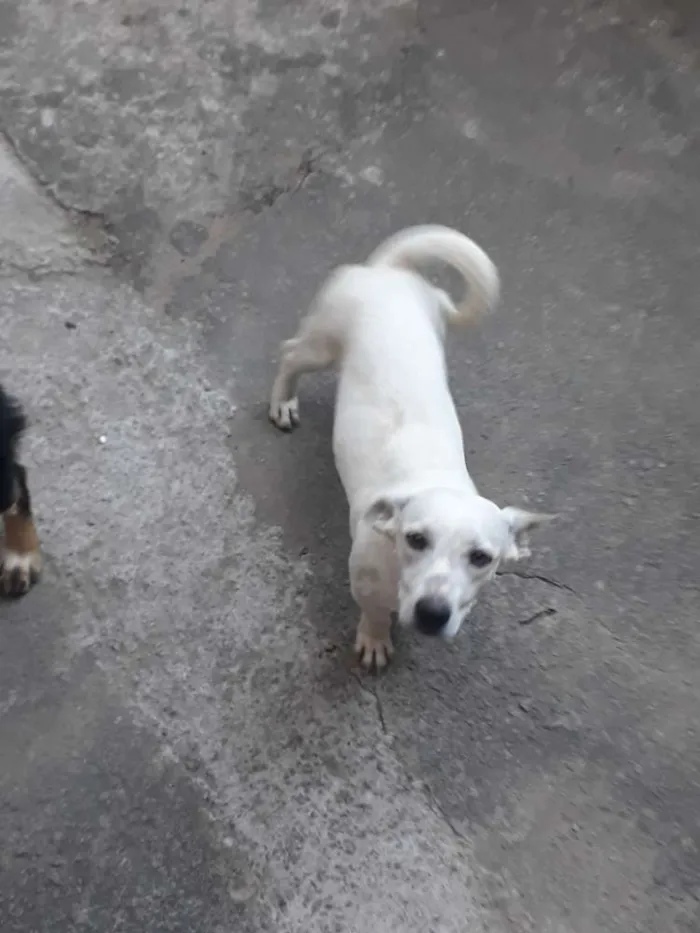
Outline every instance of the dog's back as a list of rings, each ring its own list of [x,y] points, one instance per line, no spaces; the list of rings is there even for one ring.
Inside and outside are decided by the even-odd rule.
[[[431,225],[404,229],[377,248],[364,265],[341,267],[325,283],[294,338],[286,342],[271,394],[269,416],[278,427],[288,431],[300,422],[296,386],[300,374],[339,364],[340,371],[333,442],[338,468],[349,499],[382,471],[391,476],[411,469],[411,462],[423,461],[422,469],[456,470],[464,474],[461,431],[447,383],[442,340],[447,320],[471,321],[496,303],[499,291],[498,271],[485,252],[466,236],[448,228]],[[420,274],[419,264],[439,260],[459,272],[467,287],[467,296],[458,306]]]
[[[379,265],[361,267],[336,283],[343,292],[333,304],[349,302],[343,325],[333,443],[336,465],[350,503],[373,496],[377,489],[409,483],[415,473],[465,477],[461,430],[448,385],[443,345],[444,305],[442,294],[413,270]]]

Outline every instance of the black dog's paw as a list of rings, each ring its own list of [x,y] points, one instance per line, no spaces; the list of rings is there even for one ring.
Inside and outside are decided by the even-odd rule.
[[[15,598],[25,595],[34,583],[39,579],[41,568],[41,557],[39,551],[32,551],[25,553],[19,553],[5,548],[0,559],[0,590],[6,597]]]

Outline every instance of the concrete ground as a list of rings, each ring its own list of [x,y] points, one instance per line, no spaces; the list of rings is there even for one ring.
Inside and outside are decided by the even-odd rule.
[[[0,0],[0,123],[9,147],[0,154],[0,371],[28,407],[34,425],[25,447],[47,561],[44,581],[25,600],[2,607],[0,630],[0,929],[5,933],[425,933],[689,933],[700,928],[700,650],[698,594],[700,295],[700,17],[691,2],[575,0],[327,0],[66,1]],[[500,577],[454,645],[432,644],[403,632],[393,668],[378,681],[358,674],[350,655],[355,620],[346,581],[347,514],[330,455],[332,379],[309,379],[303,387],[304,424],[294,437],[278,436],[265,421],[265,399],[276,351],[329,268],[363,257],[391,230],[425,220],[452,224],[472,234],[492,255],[503,275],[503,305],[483,326],[450,341],[450,363],[471,469],[484,492],[501,501],[560,511],[563,521],[541,534],[530,565]]]

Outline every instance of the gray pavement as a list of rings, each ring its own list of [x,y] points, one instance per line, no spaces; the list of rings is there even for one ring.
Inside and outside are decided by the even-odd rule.
[[[0,372],[27,404],[33,425],[25,448],[47,560],[45,579],[23,602],[2,606],[0,633],[0,928],[3,932],[380,933],[689,933],[700,928],[700,715],[698,414],[700,243],[700,18],[690,3],[634,2],[318,2],[61,3],[0,1],[0,123],[8,144],[0,153]],[[354,622],[346,581],[347,519],[330,454],[332,378],[308,379],[303,390],[303,427],[281,438],[265,422],[265,398],[276,350],[329,268],[364,256],[388,233],[409,222],[450,223],[474,235],[503,273],[503,306],[483,326],[450,341],[450,364],[471,470],[485,492],[500,501],[558,510],[564,518],[540,537],[531,563],[499,578],[454,646],[435,645],[401,632],[396,663],[379,681],[359,675],[350,656]]]

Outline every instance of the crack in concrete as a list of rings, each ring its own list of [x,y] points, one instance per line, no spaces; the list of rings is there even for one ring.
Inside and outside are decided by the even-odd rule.
[[[42,180],[38,175],[30,160],[24,155],[20,146],[9,131],[5,129],[0,131],[2,137],[15,156],[30,176],[41,188],[47,195],[54,205],[59,208],[62,212],[77,216],[88,222],[97,222],[104,228],[107,224],[105,214],[84,208],[78,208],[64,201],[52,185]]]
[[[450,831],[454,837],[462,843],[466,842],[464,835],[459,831],[439,802],[432,789],[429,785],[421,781],[428,804],[433,813],[440,818]],[[383,735],[389,735],[386,723],[382,702],[377,689],[373,689],[366,685],[361,675],[351,670],[352,677],[356,680],[362,692],[371,696],[375,702],[378,721]],[[406,767],[406,775],[411,781],[416,779]]]
[[[320,150],[315,152],[311,149],[307,149],[303,154],[297,171],[298,175],[298,180],[296,185],[291,189],[290,193],[293,194],[297,192],[305,185],[309,178],[321,171],[319,166],[322,158],[326,155],[326,150]]]
[[[0,258],[0,279],[10,278],[16,275],[23,275],[34,281],[53,278],[74,277],[85,272],[85,267],[104,267],[107,261],[106,259],[95,255],[85,255],[73,261],[68,261],[63,265],[54,261],[48,261],[44,263],[29,264]]]
[[[502,570],[496,572],[496,576],[512,575],[527,580],[537,580],[555,588],[564,590],[578,596],[578,594],[574,588],[567,584],[556,580],[544,574],[540,573],[523,571],[512,569]]]
[[[246,215],[262,213],[274,206],[283,196],[292,196],[301,190],[310,178],[319,172],[319,163],[326,151],[309,148],[303,152],[297,165],[289,177],[242,196],[242,210],[239,214],[215,216],[211,222],[207,239],[197,254],[186,258],[172,250],[173,255],[160,256],[151,281],[145,290],[145,297],[156,310],[165,311],[173,298],[181,281],[201,275],[205,261],[215,257],[222,245],[232,240],[239,230]],[[82,244],[91,254],[83,258],[85,264],[106,265],[114,253],[115,234],[106,213],[78,207],[64,200],[54,185],[45,182],[39,175],[33,162],[24,155],[20,144],[8,130],[1,130],[0,134],[15,157],[36,184],[50,200],[86,238],[87,242]],[[40,266],[28,268],[6,262],[8,268],[30,276],[45,277],[46,273],[72,274],[60,268],[43,272]],[[5,273],[0,269],[0,278]]]
[[[242,202],[245,210],[257,215],[263,213],[272,207],[282,198],[286,195],[294,195],[302,188],[310,177],[319,172],[318,164],[325,153],[324,149],[315,153],[312,149],[308,149],[303,152],[298,165],[291,173],[288,181],[272,182],[243,193]]]
[[[351,670],[352,676],[357,682],[362,692],[371,696],[374,700],[377,712],[377,717],[383,734],[389,735],[384,714],[382,702],[377,690],[373,690],[364,683],[361,675]]]
[[[68,203],[58,194],[56,187],[44,181],[37,172],[36,167],[24,154],[19,144],[7,129],[0,129],[0,136],[29,177],[55,207],[68,217],[73,226],[77,226],[88,240],[95,241],[80,244],[92,251],[100,264],[105,264],[108,259],[102,254],[113,241],[105,214],[74,206]]]
[[[429,804],[434,813],[439,816],[454,836],[462,843],[466,842],[464,835],[458,830],[444,809],[438,801],[432,789],[429,785],[425,785]]]
[[[519,621],[518,625],[524,626],[529,625],[542,618],[548,617],[556,614],[557,610],[552,607],[547,607],[537,611],[529,617]]]

